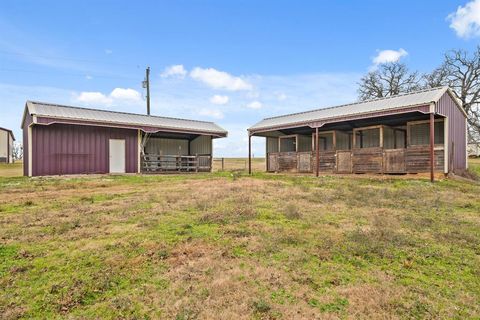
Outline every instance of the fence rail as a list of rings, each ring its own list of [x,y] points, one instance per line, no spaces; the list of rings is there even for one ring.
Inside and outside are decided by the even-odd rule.
[[[209,172],[212,168],[212,157],[209,155],[195,155],[189,156],[148,154],[142,157],[142,162],[141,164],[142,172],[149,173],[172,172]]]

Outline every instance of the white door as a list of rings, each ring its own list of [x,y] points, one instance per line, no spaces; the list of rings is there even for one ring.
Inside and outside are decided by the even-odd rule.
[[[126,160],[125,145],[125,140],[115,139],[109,139],[109,163],[110,173],[125,173],[126,171],[125,158]]]

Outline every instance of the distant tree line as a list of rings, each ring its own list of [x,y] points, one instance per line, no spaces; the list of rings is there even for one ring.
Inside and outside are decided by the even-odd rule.
[[[468,124],[469,140],[480,141],[480,46],[477,47],[472,54],[464,50],[452,50],[447,52],[444,57],[442,64],[431,72],[425,74],[421,74],[417,71],[410,71],[406,64],[398,62],[382,64],[375,70],[369,72],[359,80],[358,94],[360,100],[365,100],[384,97],[417,90],[437,87],[442,86],[449,86],[456,94],[461,101],[468,117]]]

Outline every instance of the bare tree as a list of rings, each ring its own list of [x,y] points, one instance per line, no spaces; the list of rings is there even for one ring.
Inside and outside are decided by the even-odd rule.
[[[23,159],[23,147],[21,143],[14,142],[12,150],[12,154],[14,161],[20,160]]]
[[[437,68],[430,73],[423,75],[423,86],[426,88],[434,88],[443,86],[448,85],[448,78],[449,74],[447,69],[441,66],[442,67]]]
[[[358,92],[360,100],[365,100],[386,97],[402,93],[414,91],[419,89],[422,87],[421,82],[421,78],[416,71],[410,72],[405,64],[397,62],[391,63],[381,64],[378,69],[370,72],[360,79]]]
[[[454,90],[457,95],[462,102],[464,108],[468,116],[469,131],[470,137],[476,137],[480,136],[480,47],[479,45],[471,56],[464,50],[453,50],[446,53],[444,63],[430,74],[425,75],[426,85],[430,87],[441,85],[447,85]]]

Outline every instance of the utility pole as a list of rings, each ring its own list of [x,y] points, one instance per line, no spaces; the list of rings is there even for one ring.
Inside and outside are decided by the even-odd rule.
[[[147,110],[147,115],[150,115],[150,84],[149,79],[150,71],[150,67],[147,67],[146,70],[146,75],[145,79],[142,84],[143,88],[146,88],[147,94],[146,92]]]

